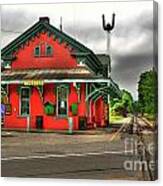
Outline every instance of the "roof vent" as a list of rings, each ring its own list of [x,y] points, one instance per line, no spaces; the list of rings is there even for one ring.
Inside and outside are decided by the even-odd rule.
[[[40,17],[39,20],[41,22],[48,23],[49,25],[49,17]]]

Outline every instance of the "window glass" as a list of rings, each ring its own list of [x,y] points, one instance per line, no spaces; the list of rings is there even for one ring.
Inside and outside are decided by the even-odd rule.
[[[51,56],[52,54],[52,47],[48,45],[46,48],[46,54],[47,56]]]
[[[29,88],[22,88],[21,91],[21,98],[27,98],[28,100],[29,96]]]
[[[40,56],[40,46],[36,46],[38,47],[35,47],[34,54],[36,56]]]
[[[27,88],[21,88],[21,93],[20,100],[21,98],[20,102],[21,101],[20,106],[21,108],[20,107],[21,113],[21,115],[26,115],[24,116],[29,115],[29,102],[30,94],[30,90],[27,86]]]
[[[68,112],[67,98],[68,94],[68,88],[66,87],[61,87],[63,86],[57,88],[57,96],[58,100],[57,98],[58,104],[57,102],[58,108],[58,115],[62,116],[66,116]]]

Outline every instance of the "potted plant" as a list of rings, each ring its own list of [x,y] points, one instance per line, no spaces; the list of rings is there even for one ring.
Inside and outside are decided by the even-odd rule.
[[[54,115],[55,113],[56,108],[55,105],[49,102],[46,102],[44,105],[44,110],[47,116],[48,115]]]

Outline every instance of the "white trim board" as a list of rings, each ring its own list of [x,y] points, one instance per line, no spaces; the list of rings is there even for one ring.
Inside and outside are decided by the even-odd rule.
[[[44,79],[46,80],[39,80],[44,82],[42,83],[70,83],[74,82],[79,83],[85,83],[83,82],[88,83],[109,83],[110,81],[110,79],[56,79],[50,80],[46,79],[48,80]],[[3,81],[2,79],[1,84],[22,84],[26,81],[29,81],[27,80],[19,80]]]

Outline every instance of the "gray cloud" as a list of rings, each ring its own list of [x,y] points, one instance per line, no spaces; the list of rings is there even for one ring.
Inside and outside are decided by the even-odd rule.
[[[65,26],[65,31],[70,34],[72,35],[76,35],[75,34],[76,33],[79,39],[86,42],[89,41],[87,42],[92,42],[96,41],[97,42],[103,40],[105,40],[105,34],[103,30],[102,29],[101,25],[93,25],[90,21],[90,23],[88,22],[87,24],[80,22],[79,24],[75,24],[73,28],[72,25],[69,25]],[[75,33],[74,32],[75,29]]]
[[[153,28],[153,15],[151,11],[146,11],[148,12],[144,12],[139,15],[132,17],[127,20],[125,20],[116,24],[115,35],[117,37],[126,37],[124,38],[131,37],[138,37],[140,33],[141,34],[145,32],[145,33],[150,34],[152,32]]]
[[[4,12],[2,7],[1,23],[2,31],[4,30],[16,32],[18,31],[19,32],[23,31],[25,28],[29,27],[29,24],[30,26],[33,21],[34,23],[35,17],[35,16],[28,13],[26,11],[17,9],[18,10],[5,10]]]
[[[152,65],[153,58],[153,54],[149,54],[143,53],[145,54],[141,54],[135,55],[136,54],[126,55],[119,55],[118,57],[118,55],[113,58],[116,60],[116,63],[114,67],[115,69],[120,68],[124,70],[126,69],[128,70],[132,70],[136,68],[137,66],[142,67],[150,65]],[[125,68],[126,67],[128,68]]]
[[[143,53],[145,54],[139,54],[137,55],[133,54],[126,56],[128,55],[125,55],[115,56],[112,62],[113,63],[115,63],[114,65],[112,64],[113,68],[112,69],[112,75],[113,79],[119,83],[121,88],[125,88],[131,91],[135,99],[137,96],[137,84],[139,77],[141,73],[150,69],[153,67],[153,54],[147,54]]]

